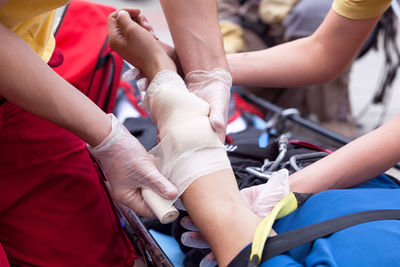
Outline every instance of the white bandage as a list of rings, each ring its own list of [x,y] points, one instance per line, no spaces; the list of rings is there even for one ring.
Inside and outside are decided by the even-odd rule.
[[[155,157],[157,166],[163,175],[171,181],[178,189],[178,197],[182,194],[191,183],[198,178],[216,171],[231,168],[224,146],[219,139],[217,134],[211,127],[208,116],[209,112],[209,105],[204,101],[192,93],[188,91],[182,79],[174,72],[168,70],[164,70],[157,74],[151,83],[147,91],[144,102],[145,107],[149,110],[152,118],[158,126],[159,131],[160,143],[153,149],[149,152]],[[172,200],[167,200],[161,197],[149,190],[143,190],[143,196],[146,202],[161,221],[166,224],[167,220],[172,220],[174,212],[171,208],[176,199]]]

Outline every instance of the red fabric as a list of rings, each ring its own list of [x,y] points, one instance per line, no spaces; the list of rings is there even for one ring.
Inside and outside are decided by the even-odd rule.
[[[303,147],[305,147],[313,149],[320,151],[325,152],[329,154],[333,153],[333,151],[329,149],[324,148],[314,144],[307,141],[301,140],[290,140],[290,142],[288,143],[295,145]]]
[[[5,251],[11,265],[22,266],[132,266],[137,255],[122,228],[118,217],[97,168],[91,159],[84,142],[71,133],[51,123],[22,110],[9,102],[5,102],[0,108],[0,266],[8,264],[3,252]],[[65,37],[62,49],[64,56],[64,64],[57,68],[60,74],[75,85],[84,93],[102,101],[95,102],[107,111],[113,108],[107,104],[113,96],[108,89],[117,87],[118,79],[111,85],[102,86],[103,76],[96,79],[91,78],[96,74],[108,76],[111,68],[104,67],[96,68],[101,49],[105,43],[107,32],[107,15],[115,9],[77,0],[73,0],[70,5],[71,10],[79,13],[68,14],[67,24],[74,34],[69,35],[63,25],[58,32]],[[118,57],[114,75],[119,77],[122,60]],[[91,46],[80,46],[88,38],[94,39]],[[60,64],[60,55],[56,49],[53,58]],[[83,25],[81,21],[90,22],[94,25]],[[75,26],[68,23],[75,20]]]
[[[233,97],[235,104],[236,109],[243,112],[248,112],[252,114],[254,114],[261,118],[264,118],[264,114],[257,108],[253,105],[246,102],[238,93],[234,93],[233,96]]]
[[[22,266],[32,265],[43,266],[132,266],[136,254],[124,233],[110,200],[105,191],[103,183],[86,149],[85,143],[73,134],[49,122],[28,113],[7,102],[0,106],[0,240],[11,264]]]
[[[6,255],[0,243],[0,267],[8,267],[10,266]]]
[[[64,58],[63,52],[57,47],[56,46],[51,57],[48,63],[49,66],[53,68],[56,67],[61,66],[63,64]]]
[[[60,26],[55,35],[57,47],[63,51],[64,57],[64,63],[60,66],[54,69],[57,73],[86,95],[107,113],[112,111],[115,103],[116,93],[119,83],[119,79],[122,69],[122,58],[115,52],[110,49],[107,43],[107,31],[108,15],[113,12],[115,8],[91,2],[79,0],[72,0],[69,5],[63,18]],[[113,84],[108,84],[110,77],[115,78],[110,82]],[[110,68],[110,64],[115,65]]]
[[[135,97],[134,92],[133,86],[129,83],[125,81],[121,80],[120,83],[120,89],[121,87],[124,91],[127,98],[130,102],[135,108],[139,113],[141,116],[146,117],[148,116],[148,113],[143,109],[139,106],[139,101],[138,97]]]

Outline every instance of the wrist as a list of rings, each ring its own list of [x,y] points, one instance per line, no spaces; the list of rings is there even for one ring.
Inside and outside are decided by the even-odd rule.
[[[104,113],[104,115],[99,118],[98,119],[94,124],[91,132],[95,133],[95,134],[88,136],[85,141],[93,148],[99,145],[100,144],[111,134],[112,130],[112,116]]]
[[[220,82],[222,86],[219,86],[219,88],[223,88],[229,91],[232,85],[232,77],[230,72],[220,68],[215,68],[209,71],[205,70],[194,70],[186,74],[184,79],[190,91],[203,88],[209,83],[216,82]]]
[[[151,82],[153,80],[157,73],[158,73],[163,70],[170,70],[175,72],[177,71],[176,66],[170,57],[160,57],[160,60],[156,60],[150,65],[149,63],[149,67],[145,70],[143,70],[143,72],[144,76],[148,78],[149,82]]]

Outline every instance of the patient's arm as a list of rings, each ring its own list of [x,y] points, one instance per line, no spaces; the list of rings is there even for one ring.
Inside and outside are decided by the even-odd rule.
[[[130,36],[124,38],[125,45],[113,46],[119,53],[126,55],[130,53],[129,58],[132,64],[142,69],[144,75],[150,77],[156,76],[155,80],[162,84],[151,83],[146,96],[146,104],[150,111],[152,118],[157,124],[162,142],[168,139],[172,142],[173,153],[178,155],[190,150],[197,154],[196,148],[203,147],[202,153],[216,150],[220,152],[204,160],[219,161],[224,161],[226,156],[224,148],[217,135],[213,130],[208,120],[208,104],[188,91],[179,77],[170,71],[175,71],[175,67],[165,52],[161,53],[154,38],[137,24],[131,20],[114,14],[109,20],[114,20],[114,26],[124,25],[118,29],[119,36]],[[250,243],[260,218],[250,211],[240,194],[235,178],[231,169],[227,168],[200,177],[191,184],[182,195],[182,200],[196,225],[209,243],[216,256],[220,266],[226,266],[243,247]],[[157,78],[162,70],[167,74],[165,80]],[[194,162],[198,165],[203,162]],[[152,51],[155,46],[156,52]],[[198,155],[192,154],[193,158]]]
[[[255,230],[261,219],[250,211],[239,192],[232,170],[223,170],[201,177],[191,184],[181,197],[184,204],[192,219],[210,245],[215,255],[220,266],[225,266],[247,245],[252,241]]]
[[[400,114],[397,114],[394,118],[379,128],[353,141],[326,157],[290,176],[290,185],[292,190],[296,192],[304,192],[317,193],[325,190],[337,188],[346,188],[355,186],[365,182],[373,178],[387,170],[400,160]]]
[[[187,90],[180,78],[174,73],[165,70],[157,75],[150,84],[146,97],[146,103],[153,119],[157,123],[161,143],[167,141],[169,149],[163,151],[166,164],[174,164],[173,171],[183,166],[187,169],[185,178],[193,172],[197,172],[196,167],[212,168],[215,163],[222,164],[222,169],[217,166],[217,170],[196,179],[183,193],[181,197],[184,204],[192,219],[210,245],[220,265],[225,266],[251,241],[256,228],[260,220],[247,206],[239,192],[237,184],[227,158],[225,149],[219,139],[217,134],[212,128],[208,119],[208,104]],[[183,158],[178,157],[183,154],[188,155]],[[164,73],[166,77],[160,78]]]

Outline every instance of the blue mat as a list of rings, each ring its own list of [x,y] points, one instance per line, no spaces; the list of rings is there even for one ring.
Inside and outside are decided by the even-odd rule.
[[[175,239],[171,236],[163,234],[159,232],[152,230],[150,230],[150,232],[156,240],[164,252],[168,257],[170,259],[174,266],[179,267],[183,267],[183,260],[185,255],[184,255]]]

